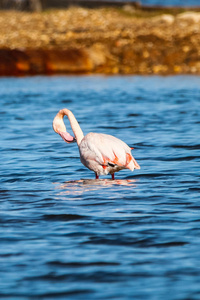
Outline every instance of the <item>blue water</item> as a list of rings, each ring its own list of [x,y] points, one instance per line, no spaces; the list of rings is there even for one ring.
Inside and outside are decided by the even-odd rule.
[[[0,78],[0,119],[1,123],[0,166],[0,299],[95,299],[194,300],[200,300],[200,150],[200,77],[191,76],[163,77],[116,76],[112,77],[96,76],[67,76],[49,77]],[[85,134],[91,131],[111,134],[122,139],[134,148],[133,153],[142,170],[124,170],[116,174],[116,180],[112,181],[109,176],[94,181],[94,174],[80,163],[77,144],[67,144],[52,130],[52,121],[58,110],[65,107],[73,111]],[[67,129],[71,130],[66,120]]]
[[[156,5],[166,7],[170,6],[179,7],[200,7],[200,0],[138,0],[127,0],[129,1],[123,0],[112,0],[115,1],[134,2],[138,2],[143,5],[150,6]]]
[[[139,2],[144,5],[152,5],[169,6],[181,6],[179,7],[186,6],[194,6],[199,7],[200,5],[200,0],[140,0]]]

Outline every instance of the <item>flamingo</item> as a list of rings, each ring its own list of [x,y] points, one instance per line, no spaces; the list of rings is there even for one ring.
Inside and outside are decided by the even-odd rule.
[[[54,131],[60,135],[64,141],[68,143],[77,142],[78,148],[79,148],[80,158],[81,161],[84,166],[95,172],[96,178],[98,180],[100,175],[106,175],[110,173],[114,181],[114,173],[119,171],[123,169],[129,169],[132,171],[135,169],[140,169],[139,165],[134,158],[131,153],[132,148],[129,147],[126,143],[119,139],[113,136],[106,134],[99,133],[95,133],[91,132],[84,136],[79,124],[76,119],[73,113],[68,109],[64,108],[59,111],[55,117],[53,121],[53,127]],[[71,127],[75,137],[71,136],[67,131],[63,120],[65,115],[68,117]]]

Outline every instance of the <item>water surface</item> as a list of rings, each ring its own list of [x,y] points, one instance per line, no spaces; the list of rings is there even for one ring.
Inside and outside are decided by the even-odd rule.
[[[1,122],[0,189],[0,298],[5,299],[146,299],[151,300],[160,299],[195,300],[200,299],[200,269],[199,260],[200,238],[200,199],[199,195],[200,131],[200,77],[191,76],[163,77],[146,77],[128,76],[120,77],[86,76],[74,77],[67,76],[49,77],[0,78],[0,118]],[[67,145],[52,129],[52,121],[58,110],[65,107],[73,111],[85,134],[91,131],[111,134],[122,139],[134,148],[133,153],[142,169],[134,171],[124,170],[116,174],[116,180],[112,181],[109,176],[94,181],[94,174],[81,164],[76,144]],[[67,129],[69,125],[66,119]]]
[[[151,5],[168,6],[177,6],[182,7],[186,6],[187,7],[194,6],[199,7],[200,5],[200,1],[198,0],[140,0],[140,3],[144,5]]]

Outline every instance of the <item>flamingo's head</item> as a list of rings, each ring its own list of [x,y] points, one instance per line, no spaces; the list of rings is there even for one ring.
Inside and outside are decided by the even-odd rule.
[[[67,131],[63,120],[65,113],[64,115],[63,110],[60,110],[54,119],[53,122],[53,127],[54,131],[60,135],[65,142],[69,143],[76,142],[76,141],[75,137],[71,136]]]

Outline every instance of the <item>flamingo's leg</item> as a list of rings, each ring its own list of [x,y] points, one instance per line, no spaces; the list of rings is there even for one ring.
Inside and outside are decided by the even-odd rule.
[[[116,179],[114,178],[114,174],[115,173],[111,174],[112,178],[112,180]]]
[[[98,177],[97,173],[95,173],[96,179],[99,179],[99,175]]]

